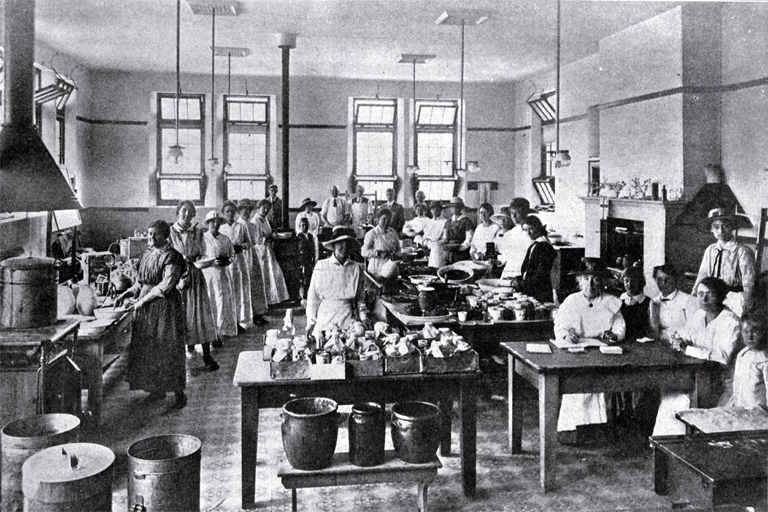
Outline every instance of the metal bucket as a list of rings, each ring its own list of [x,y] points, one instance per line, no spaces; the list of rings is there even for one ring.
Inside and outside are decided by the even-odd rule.
[[[58,283],[58,267],[52,258],[10,258],[0,262],[0,328],[24,329],[44,327],[55,323],[57,317]]]
[[[1,479],[0,512],[18,512],[23,510],[22,471],[22,464],[32,455],[42,450],[52,446],[78,441],[81,421],[76,416],[68,414],[43,414],[22,419],[12,422],[5,426],[0,434],[0,444],[1,458],[0,467]]]
[[[337,440],[339,415],[337,411],[338,406],[336,402],[327,398],[312,397],[295,399],[288,402],[283,406],[282,423],[281,429],[283,445],[288,461],[294,468],[304,470],[317,470],[331,466]]]
[[[140,440],[130,446],[127,453],[129,460],[128,485],[128,510],[146,512],[196,511],[200,509],[200,473],[202,441],[190,435],[166,435]]]
[[[22,479],[25,512],[73,512],[88,511],[99,512],[112,510],[112,485],[115,456],[112,450],[104,446],[90,443],[70,443],[47,448],[29,457],[22,466]]]
[[[391,426],[392,441],[398,458],[409,463],[426,463],[434,460],[440,441],[441,422],[439,408],[431,403],[414,401],[394,404],[392,409]]]

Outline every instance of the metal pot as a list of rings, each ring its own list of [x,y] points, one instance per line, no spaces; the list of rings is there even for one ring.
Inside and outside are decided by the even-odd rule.
[[[123,274],[113,274],[110,280],[115,292],[120,293],[124,292],[130,288],[133,283],[131,279],[127,276]]]
[[[51,258],[20,258],[9,258],[0,263],[0,328],[24,329],[44,327],[55,323],[57,317],[58,277],[58,262]]]

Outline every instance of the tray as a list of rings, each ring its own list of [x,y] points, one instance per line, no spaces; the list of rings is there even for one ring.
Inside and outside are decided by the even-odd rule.
[[[347,375],[353,378],[382,376],[384,373],[384,359],[380,359],[376,360],[367,360],[363,361],[359,360],[347,360]]]
[[[272,361],[270,364],[270,375],[273,380],[306,380],[310,379],[310,361],[286,361],[276,362]]]
[[[421,354],[416,354],[400,357],[388,357],[384,358],[384,374],[406,374],[423,373],[425,369],[424,359]]]
[[[471,349],[446,358],[437,358],[430,356],[425,357],[426,369],[426,373],[433,373],[471,372],[479,370],[479,357],[477,352]]]

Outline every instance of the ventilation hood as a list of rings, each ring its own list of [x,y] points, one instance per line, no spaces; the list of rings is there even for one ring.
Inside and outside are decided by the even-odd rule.
[[[75,209],[83,208],[66,178],[40,138],[33,123],[34,69],[34,0],[4,0],[5,16],[4,26],[5,34],[5,88],[4,121],[0,130],[0,212],[30,212]]]
[[[736,212],[743,213],[744,211],[742,207],[728,185],[723,183],[707,183],[699,190],[691,201],[687,203],[675,221],[675,225],[682,226],[696,226],[698,222],[707,217],[710,210],[717,208],[723,208],[730,212]]]

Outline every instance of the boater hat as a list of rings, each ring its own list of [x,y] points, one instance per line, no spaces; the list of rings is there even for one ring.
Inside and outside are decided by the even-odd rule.
[[[582,266],[579,270],[571,272],[568,275],[581,276],[592,275],[598,277],[606,278],[611,277],[611,273],[602,262],[599,258],[583,257],[581,260]]]
[[[313,209],[317,204],[318,203],[314,201],[309,198],[305,198],[302,202],[300,206],[301,210],[302,209],[307,205],[310,204]]]
[[[703,219],[698,222],[697,226],[700,231],[709,232],[711,228],[711,223],[716,220],[726,220],[730,222],[734,229],[749,228],[753,226],[753,225],[749,217],[744,214],[736,212],[732,213],[728,213],[725,208],[716,208],[709,211],[707,218]]]
[[[450,201],[450,202],[444,205],[444,208],[455,207],[459,207],[464,208],[465,206],[464,201],[459,197],[453,197]]]
[[[342,226],[338,226],[333,229],[333,239],[323,242],[323,246],[328,249],[333,249],[333,245],[338,242],[346,240],[353,242],[357,245],[358,243],[355,237],[354,231],[348,227]]]
[[[206,214],[204,222],[207,224],[210,222],[217,222],[220,224],[227,221],[221,216],[219,212],[215,210],[211,210]]]
[[[490,218],[492,221],[496,221],[500,222],[506,219],[510,221],[512,221],[513,220],[509,213],[505,211],[501,211],[501,212],[493,214]]]

